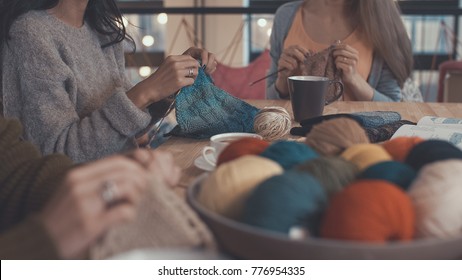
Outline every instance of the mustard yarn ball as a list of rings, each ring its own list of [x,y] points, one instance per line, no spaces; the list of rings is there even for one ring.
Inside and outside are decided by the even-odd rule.
[[[392,159],[390,155],[381,145],[375,144],[358,144],[353,146],[352,146],[345,150],[341,155],[341,157],[355,164],[359,169],[361,171],[377,163],[384,161],[391,161]]]

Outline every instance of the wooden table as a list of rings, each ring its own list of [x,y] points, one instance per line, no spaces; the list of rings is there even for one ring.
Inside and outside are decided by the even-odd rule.
[[[417,122],[422,116],[433,116],[462,118],[462,103],[410,103],[406,102],[396,103],[372,102],[339,101],[325,107],[324,114],[348,113],[368,111],[395,111],[400,113],[403,119]],[[182,194],[185,188],[190,185],[193,179],[204,172],[204,171],[194,166],[194,160],[200,155],[202,148],[208,144],[210,140],[198,140],[175,137],[172,137],[165,143],[158,148],[161,150],[168,151],[173,154],[176,162],[183,170],[183,174],[177,189],[178,193]],[[247,100],[247,102],[260,108],[267,106],[280,106],[286,108],[290,113],[292,112],[290,102],[285,100]]]

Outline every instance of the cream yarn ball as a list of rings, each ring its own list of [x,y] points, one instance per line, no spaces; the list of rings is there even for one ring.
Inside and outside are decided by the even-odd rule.
[[[207,178],[202,185],[198,197],[198,201],[208,209],[217,213],[233,219],[239,218],[245,201],[255,187],[268,178],[284,173],[282,167],[277,163],[269,159],[253,155],[246,155],[235,160],[222,164],[212,173]]]
[[[413,201],[416,212],[416,231],[417,237],[429,237],[448,238],[462,235],[462,160],[446,160],[428,164],[423,167],[409,189],[409,194]]]
[[[287,110],[282,107],[275,106],[267,107],[260,110],[257,114],[254,119],[254,132],[262,136],[264,140],[269,141],[279,140],[288,135],[292,126],[292,122],[291,117]]]

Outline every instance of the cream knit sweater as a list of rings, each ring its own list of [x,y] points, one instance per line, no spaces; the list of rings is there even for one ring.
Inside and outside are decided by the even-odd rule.
[[[131,86],[124,73],[124,53],[122,44],[101,48],[103,44],[108,42],[108,37],[99,34],[86,23],[80,28],[71,27],[45,11],[31,11],[19,17],[14,23],[10,31],[11,40],[4,47],[2,64],[2,88],[4,115],[20,119],[25,128],[24,137],[38,146],[43,154],[50,154],[55,152],[64,153],[77,162],[82,162],[97,159],[133,146],[133,137],[147,128],[153,120],[150,114],[139,109],[127,98],[126,93]]]

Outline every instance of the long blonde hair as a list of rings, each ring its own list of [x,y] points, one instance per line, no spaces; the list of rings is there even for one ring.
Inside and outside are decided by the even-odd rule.
[[[396,78],[400,86],[402,87],[406,79],[410,76],[413,66],[412,46],[400,15],[400,10],[396,3],[392,0],[350,0],[354,10],[355,10],[359,19],[359,25],[367,38],[373,46],[375,51],[382,57]]]

